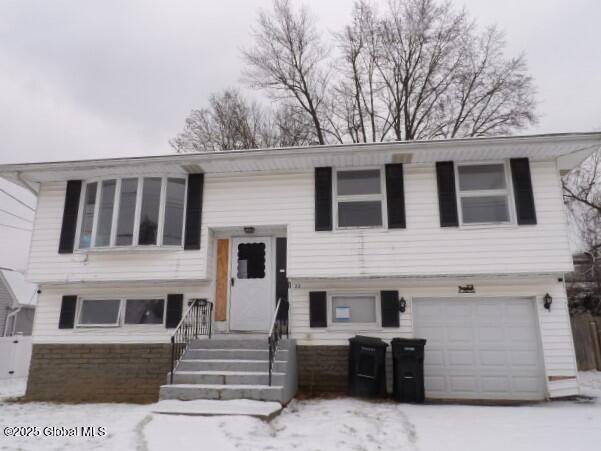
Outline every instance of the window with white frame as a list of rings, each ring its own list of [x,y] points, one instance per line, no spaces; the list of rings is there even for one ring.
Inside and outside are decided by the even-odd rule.
[[[79,241],[79,249],[128,246],[139,245],[143,246],[150,245],[181,246],[182,242],[184,223],[184,210],[186,190],[186,179],[174,177],[137,177],[133,178],[113,179],[87,182],[84,186],[80,208]]]
[[[376,324],[377,320],[376,313],[376,295],[331,295],[331,324],[357,323],[364,324]]]
[[[80,299],[77,321],[77,327],[104,327],[111,326],[116,327],[124,325],[160,325],[164,324],[165,314],[165,298],[161,297],[150,297],[146,298],[86,298]]]
[[[383,225],[384,203],[384,194],[381,169],[366,169],[364,170],[342,170],[336,171],[335,192],[336,215],[338,228],[357,227],[377,227]]]
[[[500,223],[507,223],[511,221],[510,206],[510,192],[506,164],[502,163],[487,164],[463,164],[457,165],[458,197],[462,223],[467,224]]]
[[[165,309],[164,306],[165,302],[161,297],[156,299],[129,299],[125,300],[126,305],[125,308],[124,324],[163,324],[164,314]]]
[[[83,326],[118,326],[120,321],[121,299],[82,299],[80,305],[78,320],[78,325]]]

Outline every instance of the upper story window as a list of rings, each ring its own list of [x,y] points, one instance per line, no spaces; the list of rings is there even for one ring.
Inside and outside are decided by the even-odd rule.
[[[167,177],[136,177],[88,182],[84,186],[80,209],[79,242],[79,249],[142,245],[171,245],[180,246],[182,243],[186,186],[186,179]]]
[[[383,215],[384,211],[384,190],[382,184],[382,175],[380,169],[368,169],[364,170],[341,170],[336,172],[335,185],[335,199],[337,228],[356,227],[381,227],[384,221]]]
[[[487,164],[462,164],[457,166],[458,192],[460,215],[463,224],[506,223],[511,222],[510,205],[510,191],[506,165],[502,163]]]

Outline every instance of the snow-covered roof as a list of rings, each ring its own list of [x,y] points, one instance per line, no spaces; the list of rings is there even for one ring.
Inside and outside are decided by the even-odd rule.
[[[5,282],[14,299],[18,305],[27,306],[35,306],[37,303],[37,286],[26,281],[24,276],[22,273],[15,271],[0,270],[0,280]]]
[[[438,161],[476,161],[525,157],[535,161],[556,161],[560,171],[567,171],[577,166],[582,160],[601,147],[601,132],[517,136],[465,138],[374,143],[363,143],[263,149],[238,150],[136,157],[21,164],[0,165],[0,176],[25,186],[32,183],[69,180],[75,178],[91,178],[108,174],[119,176],[143,174],[156,171],[165,174],[184,174],[193,172],[222,173],[249,171],[279,171],[305,169],[321,166],[347,167],[361,165],[380,165],[392,162],[402,163],[429,164]]]

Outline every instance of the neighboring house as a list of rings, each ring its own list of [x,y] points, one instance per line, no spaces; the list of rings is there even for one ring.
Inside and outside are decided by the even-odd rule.
[[[563,276],[573,268],[559,177],[601,146],[600,133],[586,133],[254,150],[0,166],[0,176],[39,190],[27,276],[41,288],[34,326],[34,347],[27,395],[30,399],[154,401],[170,370],[171,338],[190,301],[201,297],[213,303],[212,336],[191,343],[175,373],[174,384],[161,388],[162,396],[184,399],[270,396],[276,388],[267,384],[267,339],[278,298],[290,308],[277,316],[284,321],[288,315],[291,341],[273,364],[276,385],[295,387],[287,378],[298,367],[298,388],[315,392],[347,390],[348,339],[358,334],[391,339],[395,337],[426,337],[425,378],[427,398],[536,400],[578,394],[576,366]],[[179,327],[175,342],[186,346],[191,329]],[[229,341],[226,336],[233,332],[251,335]],[[184,314],[194,327],[201,327],[192,314]]]
[[[601,268],[599,268],[599,262],[594,260],[590,253],[582,253],[573,255],[574,271],[566,274],[566,288],[570,300],[580,294],[599,292],[601,285]]]
[[[26,282],[24,277],[21,273],[14,271],[0,270],[0,336],[10,336],[19,334],[24,335],[31,335],[37,297],[37,290],[36,286],[30,283]]]

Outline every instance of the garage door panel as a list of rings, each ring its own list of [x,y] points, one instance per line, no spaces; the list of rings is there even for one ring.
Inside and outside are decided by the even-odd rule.
[[[471,375],[465,375],[455,376],[451,375],[449,379],[450,381],[450,390],[458,392],[469,393],[478,393],[478,382],[476,377]]]
[[[476,318],[482,321],[486,321],[495,322],[499,318],[503,317],[503,306],[498,304],[483,304],[476,306]]]
[[[478,298],[464,299],[430,298],[426,299],[414,299],[413,305],[415,332],[416,337],[427,339],[424,370],[425,374],[426,393],[428,397],[463,399],[544,399],[544,379],[535,306],[531,298]]]
[[[466,326],[460,326],[452,325],[447,327],[445,336],[447,342],[459,345],[462,343],[469,344],[473,341],[474,337],[473,328]],[[444,328],[444,324],[441,324],[441,327]]]
[[[540,382],[538,378],[527,376],[521,377],[513,376],[511,379],[512,390],[516,393],[527,394],[537,391],[539,386],[540,386]]]
[[[501,367],[503,368],[507,366],[507,352],[503,349],[498,350],[489,350],[486,352],[478,352],[480,365],[486,367]]]
[[[445,306],[445,313],[446,314],[445,319],[448,321],[458,321],[463,322],[467,319],[472,317],[473,312],[469,305],[467,305],[460,303],[455,303]]]
[[[448,363],[450,367],[459,366],[474,366],[476,363],[476,359],[475,354],[473,350],[462,350],[464,351],[456,350],[450,350],[448,353]]]
[[[538,358],[538,354],[535,350],[515,351],[509,351],[510,361],[513,366],[521,366],[532,367],[536,366]]]
[[[424,366],[444,366],[444,351],[441,349],[432,349],[425,353],[424,360]]]
[[[506,330],[502,327],[497,325],[493,326],[486,326],[478,325],[476,326],[480,342],[485,342],[489,341],[495,343],[502,342],[505,340],[505,336]]]
[[[425,376],[424,381],[425,385],[428,386],[430,391],[437,393],[443,393],[447,391],[446,386],[446,378],[442,376]]]
[[[502,394],[511,391],[511,382],[509,377],[505,377],[496,375],[498,376],[484,376],[480,377],[480,389],[482,392]]]

